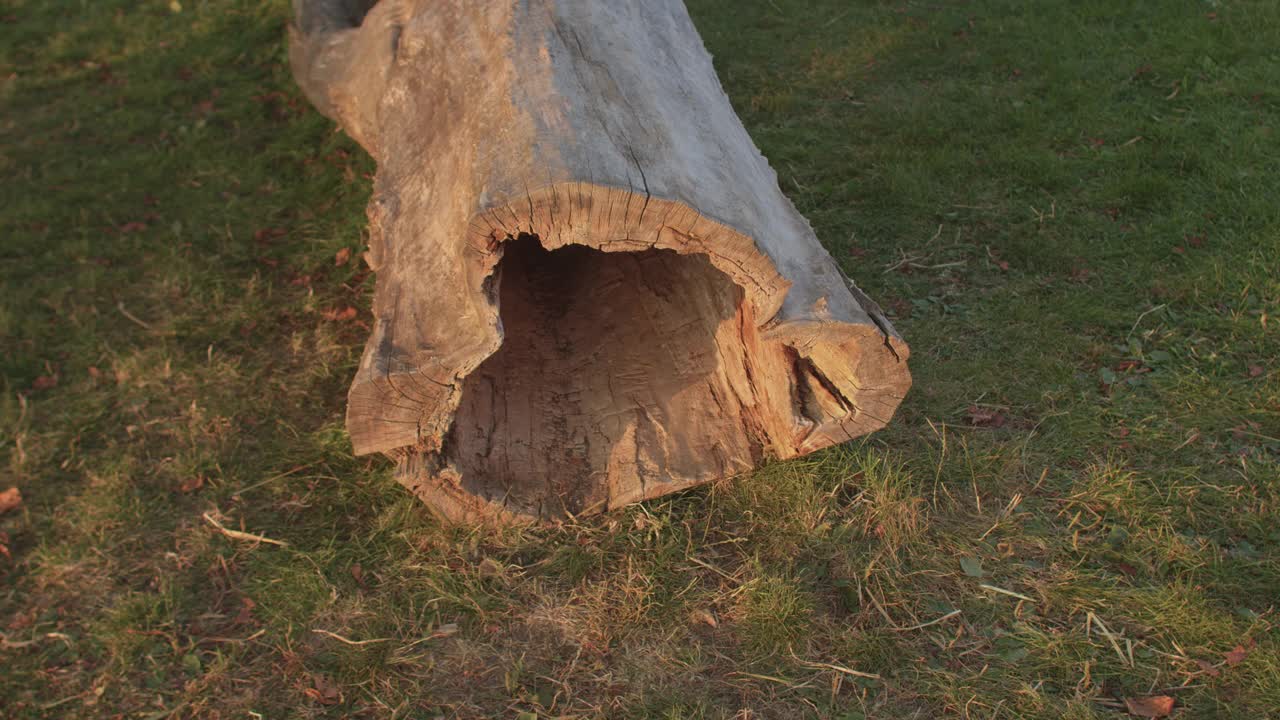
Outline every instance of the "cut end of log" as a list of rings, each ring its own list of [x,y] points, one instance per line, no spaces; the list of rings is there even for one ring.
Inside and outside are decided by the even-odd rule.
[[[378,160],[370,217],[369,264],[378,272],[371,333],[349,394],[347,426],[357,454],[386,453],[399,461],[398,479],[446,517],[463,522],[551,521],[596,512],[738,474],[769,458],[790,458],[876,430],[888,421],[910,385],[906,347],[876,305],[851,286],[787,197],[730,105],[681,0],[547,0],[535,3],[431,3],[406,0],[295,0],[291,60],[298,83],[320,111],[333,118]]]
[[[564,234],[571,205],[586,228],[609,224],[589,200],[604,188],[574,188],[581,196],[551,190],[519,212],[512,207],[490,213],[473,242],[472,273],[493,314],[477,316],[494,334],[472,357],[431,380],[414,371],[371,373],[353,388],[348,423],[358,450],[389,450],[399,457],[398,479],[453,522],[553,521],[597,512],[743,473],[767,459],[797,456],[874,431],[887,423],[909,385],[906,347],[887,325],[832,317],[824,299],[798,319],[787,320],[781,306],[788,284],[750,242],[734,242],[731,231],[698,217],[699,230],[719,233],[713,246],[680,224],[678,203],[659,209],[651,242],[598,240],[596,235]],[[560,231],[539,220],[540,208],[564,212]],[[363,408],[377,408],[378,418],[363,417]],[[424,432],[422,418],[441,417]],[[642,237],[635,226],[622,237]],[[405,420],[386,416],[400,408]]]

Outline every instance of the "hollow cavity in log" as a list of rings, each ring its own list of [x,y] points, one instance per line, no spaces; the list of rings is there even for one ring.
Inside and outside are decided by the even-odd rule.
[[[398,480],[454,521],[549,521],[598,511],[738,474],[770,457],[791,458],[876,430],[888,421],[910,385],[908,348],[876,304],[852,286],[788,199],[731,107],[696,30],[680,0],[548,0],[483,2],[396,0],[296,0],[290,56],[298,82],[317,108],[340,123],[379,163],[370,210],[369,261],[378,274],[370,336],[348,396],[347,426],[356,454],[383,452],[398,459]]]
[[[638,481],[630,492],[642,496],[668,482],[673,473],[686,476],[705,467],[720,475],[748,467],[760,457],[761,441],[743,428],[730,438],[718,416],[734,393],[723,371],[722,353],[747,354],[738,329],[754,322],[743,315],[742,291],[702,255],[681,255],[669,250],[608,253],[578,245],[547,252],[533,236],[525,235],[507,244],[495,278],[503,331],[502,346],[465,379],[455,423],[445,447],[462,479],[462,489],[514,512],[538,516],[575,515],[634,499],[610,497],[609,490],[631,475]]]

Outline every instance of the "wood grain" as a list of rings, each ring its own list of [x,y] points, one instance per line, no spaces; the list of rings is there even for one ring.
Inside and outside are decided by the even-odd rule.
[[[876,430],[887,423],[910,385],[907,346],[875,304],[851,285],[787,198],[734,112],[682,2],[601,0],[297,2],[290,50],[296,78],[317,108],[337,121],[378,160],[370,210],[370,262],[378,272],[374,304],[375,324],[349,395],[347,426],[357,453],[384,452],[398,459],[398,478],[443,515],[460,522],[548,521],[600,511],[747,471],[768,457],[790,458]]]

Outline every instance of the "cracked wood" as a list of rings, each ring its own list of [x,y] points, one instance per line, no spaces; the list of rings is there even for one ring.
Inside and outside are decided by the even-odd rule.
[[[747,471],[768,457],[790,458],[876,430],[888,422],[909,386],[908,348],[877,306],[848,281],[791,204],[732,109],[682,2],[607,0],[296,0],[290,54],[297,80],[317,108],[338,122],[378,160],[370,209],[370,263],[378,272],[374,326],[349,394],[347,426],[357,453],[383,452],[398,459],[398,478],[432,507],[458,522],[546,521],[600,511]]]

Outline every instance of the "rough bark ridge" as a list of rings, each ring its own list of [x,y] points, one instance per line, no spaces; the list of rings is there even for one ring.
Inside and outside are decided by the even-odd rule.
[[[680,0],[296,0],[291,55],[298,82],[318,109],[336,120],[377,159],[379,168],[369,212],[371,264],[378,272],[372,333],[349,395],[347,425],[357,453],[384,452],[399,459],[399,479],[433,507],[457,521],[551,520],[603,510],[746,471],[767,457],[790,458],[873,431],[887,423],[909,386],[906,345],[873,303],[851,286],[777,185],[776,176],[749,138],[721,88],[699,37]]]

